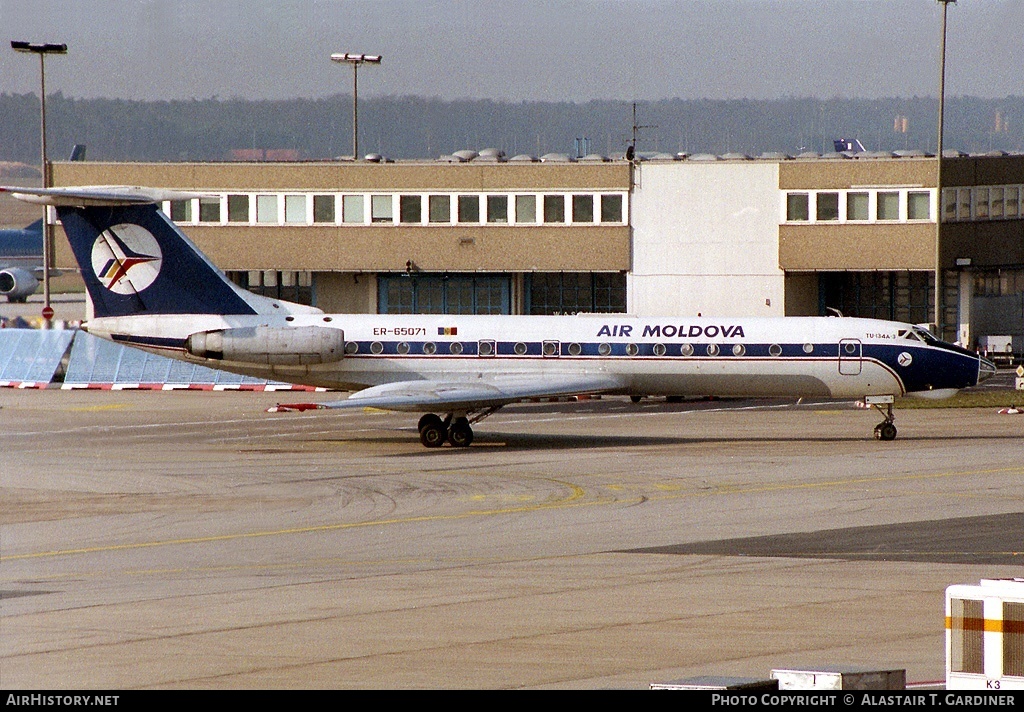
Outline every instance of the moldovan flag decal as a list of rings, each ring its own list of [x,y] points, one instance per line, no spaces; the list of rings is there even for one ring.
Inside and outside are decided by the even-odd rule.
[[[438,336],[453,336],[457,335],[457,327],[438,327]]]

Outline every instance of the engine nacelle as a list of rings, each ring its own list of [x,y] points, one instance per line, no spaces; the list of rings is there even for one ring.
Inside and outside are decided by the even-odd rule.
[[[12,302],[23,302],[29,296],[35,292],[39,284],[39,280],[29,271],[15,266],[0,270],[0,295],[5,295]]]
[[[186,341],[186,350],[192,355],[208,359],[276,365],[303,365],[336,362],[345,356],[344,332],[339,329],[315,326],[299,327],[279,327],[257,326],[197,332],[189,336]]]

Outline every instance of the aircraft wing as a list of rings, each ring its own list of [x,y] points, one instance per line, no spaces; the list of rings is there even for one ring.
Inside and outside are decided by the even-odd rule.
[[[394,411],[423,412],[471,411],[501,406],[528,398],[604,393],[621,390],[624,386],[619,379],[605,374],[556,374],[469,380],[445,381],[421,380],[399,382],[372,387],[357,392],[345,400],[317,404],[325,408],[346,408],[371,407]]]

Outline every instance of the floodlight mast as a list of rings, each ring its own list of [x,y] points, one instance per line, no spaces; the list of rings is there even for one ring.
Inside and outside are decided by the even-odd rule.
[[[944,111],[947,14],[948,5],[957,0],[937,0],[942,6],[939,91],[936,166],[936,212],[934,309],[935,315],[936,337],[944,339],[943,297],[944,287],[942,260],[942,223],[944,207],[942,192],[942,165],[943,159]]]
[[[359,54],[353,53],[335,53],[330,56],[332,61],[340,63],[349,63],[353,69],[353,159],[358,161],[358,67],[362,64],[380,64],[382,60],[382,55]]]
[[[25,41],[11,41],[11,48],[17,52],[37,54],[40,60],[41,140],[41,162],[42,184],[43,189],[50,187],[50,174],[47,156],[47,146],[45,88],[45,57],[49,54],[60,55],[67,54],[67,45],[63,43],[33,43]],[[43,296],[44,300],[43,315],[45,328],[51,328],[52,310],[50,303],[50,286],[49,279],[51,266],[52,244],[52,229],[48,222],[47,208],[44,207],[42,228],[43,242]]]

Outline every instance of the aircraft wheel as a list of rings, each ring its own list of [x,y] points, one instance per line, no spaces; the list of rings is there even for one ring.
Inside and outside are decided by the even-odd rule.
[[[895,439],[897,435],[897,430],[894,424],[890,422],[883,422],[876,426],[874,433],[876,439],[883,441],[891,441]]]
[[[430,423],[425,426],[420,432],[421,443],[426,447],[431,448],[441,447],[447,439],[448,433],[447,428]]]
[[[432,448],[441,447],[448,438],[448,430],[441,418],[435,414],[427,414],[421,417],[418,428],[421,442],[425,447]]]
[[[429,424],[432,424],[438,427],[443,427],[443,420],[438,415],[431,413],[426,413],[420,419],[418,425],[418,431],[422,433],[423,429]]]
[[[630,399],[632,403],[636,404],[640,402],[642,398],[642,396],[636,395],[631,395]]]
[[[473,442],[473,432],[471,427],[465,418],[461,418],[454,421],[451,426],[448,435],[449,442],[456,447],[467,447]]]

